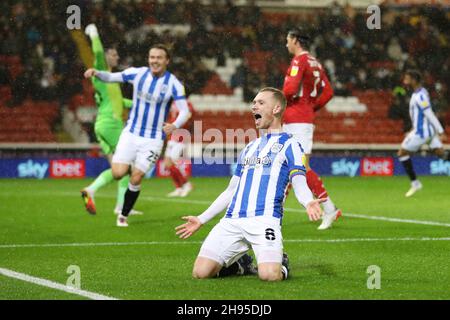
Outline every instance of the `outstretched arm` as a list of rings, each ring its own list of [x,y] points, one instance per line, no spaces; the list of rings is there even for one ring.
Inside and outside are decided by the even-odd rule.
[[[104,71],[100,71],[93,68],[89,68],[84,74],[85,78],[90,78],[94,76],[101,80],[105,82],[125,82],[123,78],[122,72],[117,72],[113,73]]]
[[[318,199],[314,200],[312,193],[307,184],[305,175],[297,175],[293,177],[291,182],[294,190],[295,195],[300,204],[301,204],[306,208],[308,216],[311,221],[316,221],[320,219],[323,213],[319,203],[323,202],[326,199]]]
[[[215,201],[211,204],[209,208],[204,211],[201,215],[197,216],[185,216],[181,218],[187,222],[175,228],[176,229],[176,233],[180,238],[185,239],[189,237],[197,231],[204,224],[212,219],[224,210],[228,206],[231,201],[240,179],[240,177],[234,175],[225,191],[220,194]]]

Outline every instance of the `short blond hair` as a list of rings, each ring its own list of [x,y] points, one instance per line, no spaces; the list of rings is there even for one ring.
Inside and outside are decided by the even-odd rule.
[[[281,90],[271,87],[266,87],[259,90],[261,91],[258,92],[272,92],[273,96],[277,102],[279,102],[281,107],[281,111],[277,114],[275,115],[281,117],[283,114],[286,108],[287,104],[287,100],[284,94]]]

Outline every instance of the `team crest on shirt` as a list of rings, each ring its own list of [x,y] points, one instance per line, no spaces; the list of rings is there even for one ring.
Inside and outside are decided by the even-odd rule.
[[[166,93],[168,89],[168,85],[164,84],[161,86],[161,94],[165,94]]]
[[[290,76],[294,77],[295,76],[298,74],[299,68],[298,66],[292,66],[290,73]]]
[[[425,108],[429,106],[427,101],[425,100],[423,101],[421,101],[420,104],[422,108]]]
[[[277,153],[281,151],[284,145],[276,142],[276,143],[273,144],[270,150],[273,153]]]

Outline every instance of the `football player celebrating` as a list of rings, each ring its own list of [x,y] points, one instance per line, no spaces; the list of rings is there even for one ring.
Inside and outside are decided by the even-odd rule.
[[[283,251],[283,239],[281,231],[286,186],[291,183],[297,199],[305,208],[309,219],[313,221],[320,219],[322,212],[320,204],[325,199],[314,199],[312,194],[306,183],[306,170],[302,162],[303,151],[301,145],[289,134],[282,132],[282,116],[286,107],[286,99],[280,90],[271,87],[261,89],[253,100],[252,111],[257,129],[266,131],[259,138],[249,143],[241,152],[235,172],[226,190],[199,216],[184,216],[185,223],[176,228],[176,234],[183,239],[189,238],[206,223],[226,209],[226,214],[211,231],[203,243],[193,268],[193,277],[199,279],[236,274],[250,274],[248,265],[251,261],[247,253],[249,249],[253,249],[257,262],[257,272],[260,279],[266,281],[287,280],[289,271],[288,258]],[[238,260],[243,257],[247,257],[247,263]]]
[[[188,120],[189,112],[186,100],[184,85],[167,69],[170,59],[170,51],[164,44],[155,44],[148,51],[148,66],[138,68],[130,67],[121,72],[112,73],[91,68],[87,70],[84,75],[87,78],[95,77],[104,82],[126,82],[133,85],[133,103],[127,123],[120,136],[112,161],[112,174],[115,179],[120,179],[131,172],[130,181],[126,190],[122,210],[118,216],[116,226],[121,227],[128,227],[128,217],[140,193],[142,180],[147,172],[152,170],[161,153],[165,136],[172,133],[175,129],[180,128]],[[178,116],[173,123],[164,122],[169,111],[171,101],[175,101],[179,110]]]

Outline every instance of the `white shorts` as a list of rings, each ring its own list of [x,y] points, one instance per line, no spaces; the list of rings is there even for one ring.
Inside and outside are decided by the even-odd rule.
[[[405,138],[401,144],[401,148],[408,151],[415,152],[419,150],[422,145],[427,144],[428,144],[431,149],[435,149],[442,148],[443,146],[442,142],[440,140],[438,135],[434,135],[433,137],[423,138],[422,138],[413,131],[411,131]]]
[[[291,123],[289,124],[283,124],[283,131],[293,135],[293,136],[301,145],[305,154],[311,154],[312,150],[313,143],[313,139],[314,125],[309,123]]]
[[[173,160],[174,161],[178,160],[181,156],[183,152],[184,148],[184,143],[171,140],[169,140],[166,147],[165,154],[164,156],[169,158]]]
[[[252,247],[258,264],[263,263],[282,263],[283,245],[282,240],[281,227],[279,219],[267,217],[250,217],[248,218],[222,218],[220,222],[211,230],[200,249],[199,256],[205,257],[214,260],[223,266],[228,267],[236,261]]]
[[[135,135],[125,130],[123,130],[120,136],[119,141],[112,159],[112,163],[120,163],[132,165],[141,171],[145,173],[153,168],[161,153],[163,145],[163,140],[147,138]]]

